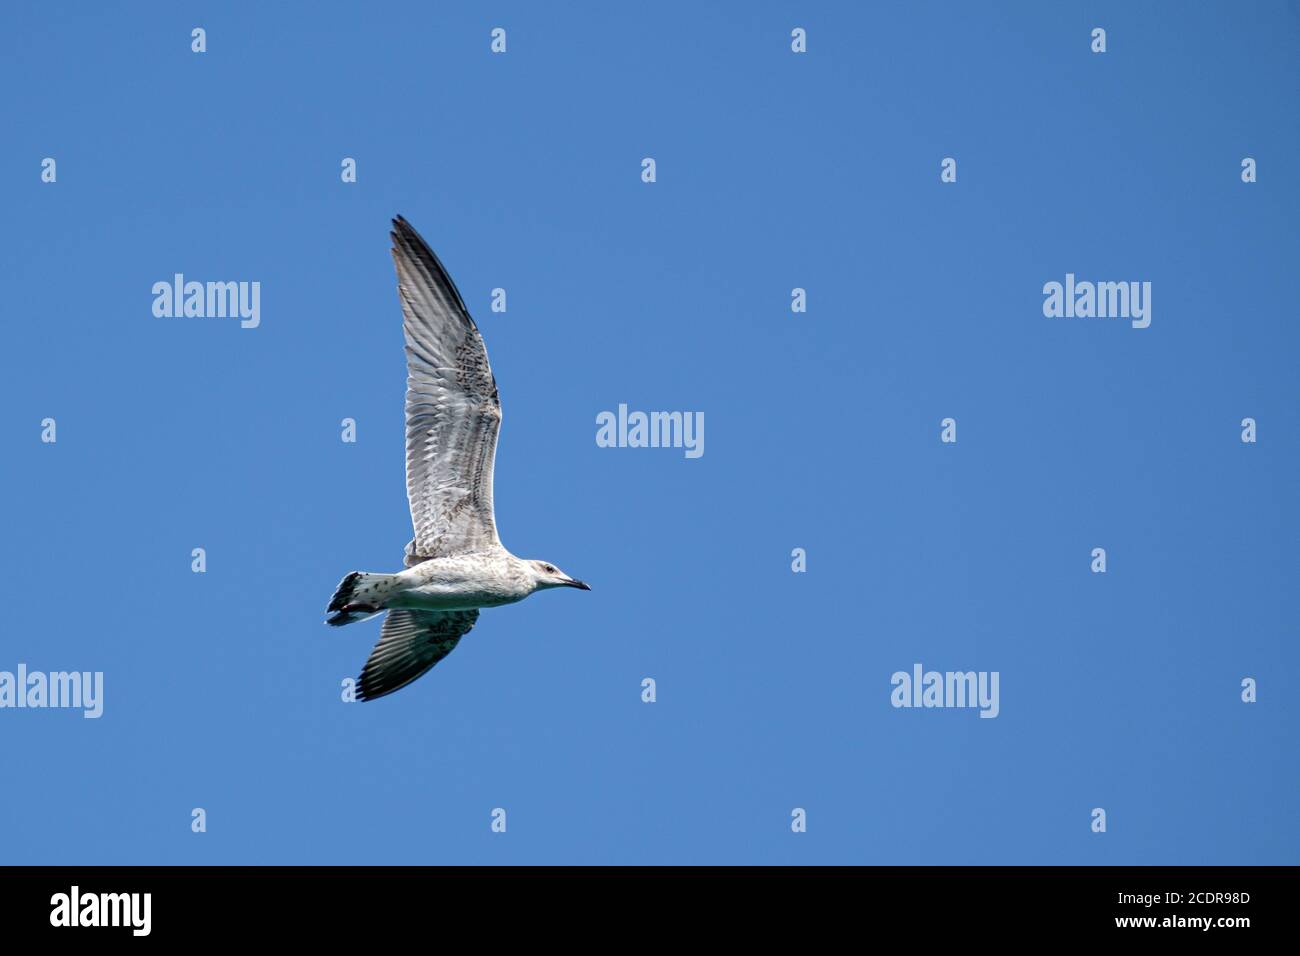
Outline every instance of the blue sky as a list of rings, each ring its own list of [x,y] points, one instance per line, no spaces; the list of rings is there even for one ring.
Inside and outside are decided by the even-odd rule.
[[[0,384],[7,600],[0,669],[103,671],[105,713],[0,709],[0,863],[853,863],[1215,864],[1297,863],[1297,495],[1298,14],[1295,4],[662,4],[133,4],[129,12],[45,4],[3,10],[2,288],[9,340]],[[348,570],[395,570],[410,532],[402,468],[404,364],[387,220],[400,211],[438,251],[482,327],[504,402],[495,509],[505,546],[591,581],[593,592],[553,591],[484,615],[453,655],[408,689],[370,705],[339,700],[378,636],[377,621],[334,631],[321,622],[333,587]],[[890,707],[891,674],[924,667],[1000,673],[1000,714]],[[180,272],[193,279],[261,282],[261,324],[153,316],[151,286]],[[1065,278],[1152,282],[1152,324],[1044,317],[1042,287]],[[618,408],[704,412],[707,451],[597,448],[595,415]],[[489,52],[491,28],[507,29],[507,54]],[[808,30],[808,53],[790,52],[792,28]],[[958,160],[957,183],[940,183],[942,158]],[[508,312],[489,311],[492,288],[508,290]],[[1257,159],[1258,183],[1241,182],[1241,158]],[[1242,678],[1258,680],[1258,703],[1240,701]],[[342,158],[357,159],[358,182],[340,182]],[[807,289],[808,312],[791,313],[792,288]],[[940,443],[943,418],[957,419],[958,442]],[[193,27],[207,29],[207,53],[190,52]],[[1093,548],[1107,549],[1107,573],[1090,573]],[[57,159],[57,183],[41,183],[42,158]],[[1106,808],[1107,833],[1090,832],[1092,808]],[[1242,418],[1258,421],[1258,442],[1240,441]],[[791,573],[791,549],[807,549],[807,572]],[[1107,53],[1089,51],[1095,26],[1107,29]],[[807,833],[791,833],[792,808],[807,810]],[[342,418],[357,420],[358,442],[340,441]],[[490,832],[494,807],[508,811],[507,833]],[[190,832],[194,807],[207,810],[207,833]],[[194,547],[206,549],[207,573],[190,572]],[[642,678],[657,680],[657,702],[641,702]],[[641,182],[642,158],[656,159],[657,182]]]

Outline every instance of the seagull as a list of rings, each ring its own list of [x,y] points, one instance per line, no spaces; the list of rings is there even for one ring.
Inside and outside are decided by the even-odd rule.
[[[561,587],[591,589],[547,561],[520,559],[505,549],[498,538],[493,509],[493,467],[501,416],[498,391],[482,337],[442,263],[411,225],[399,215],[390,233],[403,315],[408,377],[406,399],[406,484],[415,536],[405,548],[404,570],[397,573],[350,572],[339,584],[328,606],[326,623],[341,627],[387,611],[378,640],[357,681],[357,698],[367,701],[386,696],[414,681],[449,654],[477,621],[479,610],[518,602],[539,590]]]

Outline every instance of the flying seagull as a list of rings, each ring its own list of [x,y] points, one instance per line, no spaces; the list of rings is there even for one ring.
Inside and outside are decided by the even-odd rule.
[[[518,559],[503,547],[496,532],[492,499],[494,458],[501,418],[498,391],[482,337],[441,262],[410,224],[398,215],[391,236],[404,322],[408,374],[406,400],[406,481],[415,537],[405,548],[405,570],[395,574],[351,572],[341,581],[328,607],[327,624],[342,626],[388,611],[378,640],[358,679],[358,697],[364,701],[387,695],[414,681],[450,653],[478,619],[479,609],[514,603],[539,590],[557,587],[590,588],[547,561]]]

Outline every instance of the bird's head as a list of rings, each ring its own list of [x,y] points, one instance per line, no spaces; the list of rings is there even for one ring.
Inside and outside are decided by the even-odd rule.
[[[541,589],[566,586],[590,591],[590,586],[580,580],[570,577],[553,564],[539,560],[531,560],[526,562],[533,572],[536,589]]]

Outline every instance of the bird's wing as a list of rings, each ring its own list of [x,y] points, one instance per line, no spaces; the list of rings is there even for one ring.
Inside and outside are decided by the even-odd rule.
[[[408,375],[406,402],[407,488],[415,535],[412,547],[408,547],[408,565],[430,558],[472,552],[499,545],[493,511],[493,467],[501,414],[499,399],[483,340],[445,268],[416,231],[400,216],[393,221],[392,242],[404,322]]]
[[[464,634],[472,628],[478,617],[479,611],[433,611],[389,610],[386,616],[378,642],[372,651],[358,680],[357,697],[361,700],[372,700],[391,693],[414,681],[451,652]]]

